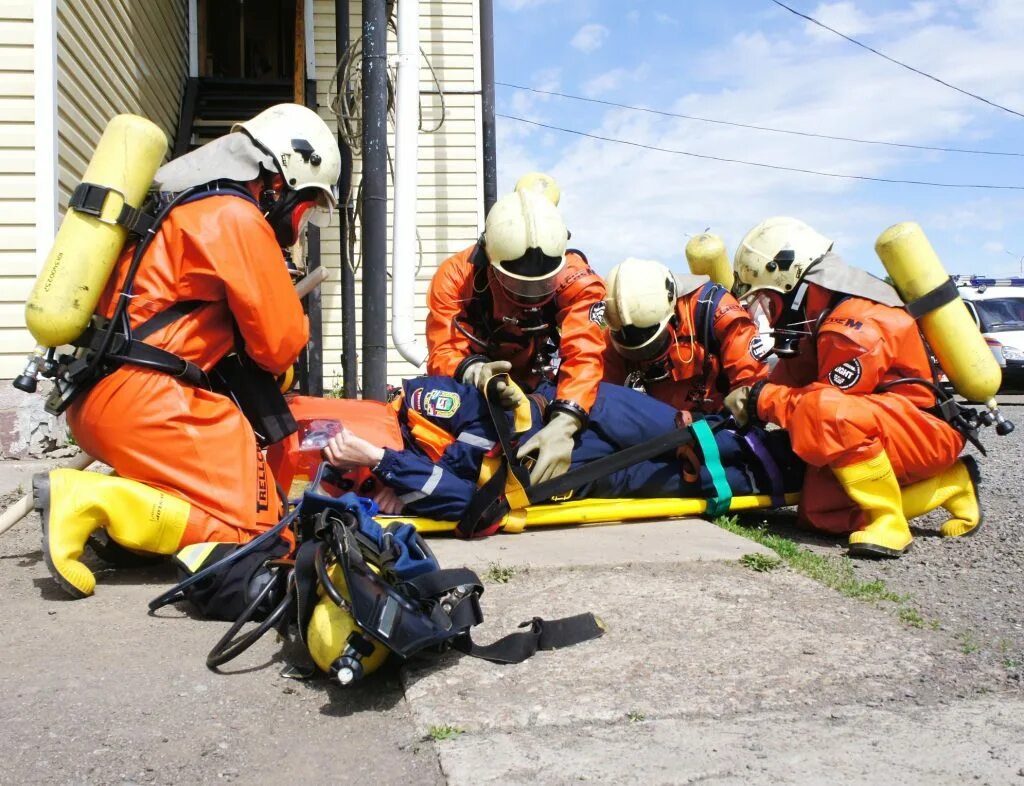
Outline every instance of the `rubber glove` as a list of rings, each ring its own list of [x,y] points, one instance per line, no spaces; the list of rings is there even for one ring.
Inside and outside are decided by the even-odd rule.
[[[481,393],[486,393],[486,387],[491,377],[500,374],[507,374],[511,369],[511,363],[507,361],[482,361],[469,366],[463,373],[462,383],[477,387]],[[499,381],[497,385],[500,405],[505,409],[514,409],[522,399],[522,393],[518,386],[508,384],[504,381]]]
[[[744,427],[750,420],[750,414],[748,408],[751,386],[742,386],[731,391],[724,399],[724,406],[732,415],[738,427]]]
[[[520,460],[532,453],[537,452],[536,460],[530,474],[531,484],[541,483],[564,474],[570,467],[575,434],[579,431],[581,424],[579,420],[566,412],[556,412],[549,422],[520,447],[517,456]]]

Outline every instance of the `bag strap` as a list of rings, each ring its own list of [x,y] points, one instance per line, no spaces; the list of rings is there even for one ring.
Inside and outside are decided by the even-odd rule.
[[[511,633],[488,645],[480,645],[472,641],[469,631],[452,642],[454,648],[473,657],[504,664],[518,664],[533,656],[539,650],[554,650],[570,646],[601,637],[605,631],[603,623],[589,612],[556,620],[545,620],[538,617],[522,623],[519,627],[529,629]]]
[[[771,500],[773,507],[779,508],[785,506],[785,486],[782,471],[772,455],[761,440],[759,432],[749,428],[741,437],[744,443],[764,469],[769,479]]]
[[[727,479],[713,431],[703,419],[694,422],[690,428],[697,441],[703,455],[704,463],[709,472],[715,491],[715,496],[707,500],[706,516],[718,516],[728,512],[733,495]]]

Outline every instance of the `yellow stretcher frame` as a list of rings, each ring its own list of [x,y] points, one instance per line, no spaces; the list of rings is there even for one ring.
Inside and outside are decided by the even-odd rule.
[[[525,509],[525,527],[574,526],[603,525],[623,522],[699,516],[707,511],[708,500],[703,498],[653,498],[649,499],[592,499],[532,506]],[[398,515],[378,518],[412,523],[419,532],[425,534],[452,533],[456,526],[456,522]],[[746,495],[732,498],[728,512],[774,508],[770,495]],[[796,505],[799,501],[799,492],[785,495],[785,505]]]

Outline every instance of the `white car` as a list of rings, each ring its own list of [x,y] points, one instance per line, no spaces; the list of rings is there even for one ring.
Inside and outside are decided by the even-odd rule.
[[[1016,383],[1024,382],[1024,278],[994,279],[973,277],[957,279],[958,287],[963,299],[1004,371],[1004,380]]]

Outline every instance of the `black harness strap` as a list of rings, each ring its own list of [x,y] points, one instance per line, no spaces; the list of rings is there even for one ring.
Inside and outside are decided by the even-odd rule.
[[[905,306],[907,312],[917,319],[959,298],[959,293],[955,283],[951,277],[942,284],[919,298],[909,302]]]
[[[500,381],[497,376],[488,381],[486,398],[489,412],[498,435],[504,459],[501,467],[484,485],[477,489],[456,527],[456,533],[465,539],[493,534],[497,529],[501,520],[511,509],[504,493],[509,472],[513,472],[526,491],[529,504],[539,504],[638,463],[675,450],[696,440],[691,428],[677,429],[588,463],[550,480],[531,486],[528,472],[515,456],[511,432],[506,414],[497,403],[498,397],[492,389]],[[718,429],[727,421],[723,420]]]
[[[509,664],[521,663],[531,657],[539,650],[554,650],[574,645],[603,636],[606,627],[590,612],[556,620],[545,620],[538,617],[520,624],[520,628],[530,629],[512,633],[489,645],[480,645],[473,642],[469,632],[453,641],[454,648],[470,656],[498,663]]]

